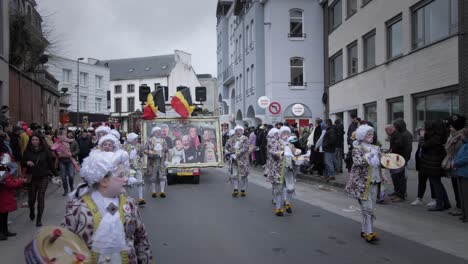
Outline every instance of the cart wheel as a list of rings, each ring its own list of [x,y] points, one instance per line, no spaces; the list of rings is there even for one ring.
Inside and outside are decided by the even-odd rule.
[[[193,176],[192,182],[194,183],[192,184],[199,184],[200,180],[200,176]]]

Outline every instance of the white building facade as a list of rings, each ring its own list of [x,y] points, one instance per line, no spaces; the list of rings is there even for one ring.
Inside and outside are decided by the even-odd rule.
[[[129,116],[138,110],[142,111],[142,106],[139,100],[139,86],[149,86],[153,92],[157,86],[161,86],[166,87],[164,92],[166,104],[170,104],[171,97],[175,95],[178,86],[185,86],[190,88],[192,97],[192,102],[195,102],[195,87],[200,86],[200,84],[191,63],[191,55],[182,51],[175,50],[174,54],[148,57],[123,59],[100,61],[98,65],[107,65],[110,69],[110,81],[109,85],[111,108],[110,106],[111,117],[118,119],[122,129],[128,131],[132,127],[129,123]],[[158,113],[158,116],[171,116],[175,113],[167,106],[167,114]]]
[[[324,108],[322,101],[324,83],[323,78],[323,28],[322,9],[318,1],[302,0],[283,1],[279,0],[253,1],[224,1],[220,0],[217,8],[218,60],[218,100],[223,116],[223,121],[232,124],[246,122],[250,125],[254,125],[287,121],[305,126],[315,117],[323,117]],[[263,96],[267,96],[274,107],[261,108],[258,103],[258,99]]]
[[[384,126],[398,118],[402,118],[406,121],[409,131],[414,134],[417,129],[423,126],[425,120],[443,119],[454,113],[459,113],[459,91],[458,0],[336,0],[334,1],[321,1],[324,7],[327,24],[324,28],[330,32],[326,40],[328,60],[326,64],[329,99],[329,112],[333,118],[343,118],[345,127],[349,126],[351,113],[355,113],[360,117],[373,123],[380,139],[385,138]]]
[[[217,78],[213,78],[211,74],[198,74],[197,77],[199,81],[201,86],[206,88],[206,101],[200,106],[202,109],[207,111],[216,115],[219,115],[219,108],[217,102],[218,93],[217,90]]]
[[[90,122],[107,122],[109,117],[109,110],[107,107],[107,93],[109,85],[109,79],[110,73],[109,68],[103,66],[97,65],[95,59],[89,58],[87,62],[74,60],[57,56],[50,55],[46,65],[47,69],[59,82],[58,89],[63,92],[63,88],[67,89],[66,93],[70,95],[67,101],[69,102],[68,113],[70,118],[70,122],[76,124],[78,105],[79,104],[79,123],[81,124],[86,119]],[[78,77],[79,76],[79,92],[77,89]],[[79,75],[78,74],[78,62],[79,64]]]

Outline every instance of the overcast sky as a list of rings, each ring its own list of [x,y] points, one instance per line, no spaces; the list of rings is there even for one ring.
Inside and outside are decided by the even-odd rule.
[[[197,74],[209,73],[216,77],[216,10],[217,0],[35,0],[38,4],[38,10],[44,18],[44,23],[53,30],[50,39],[57,40],[57,44],[53,52],[72,59],[80,57],[103,59],[112,59],[170,54],[176,49],[192,54],[192,63]]]

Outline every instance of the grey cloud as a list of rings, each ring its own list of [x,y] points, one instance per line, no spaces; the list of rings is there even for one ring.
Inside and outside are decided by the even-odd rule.
[[[169,54],[178,49],[191,53],[194,69],[199,73],[210,73],[216,76],[216,20],[215,13],[217,0],[38,0],[38,11],[45,17],[45,21],[53,30],[53,38],[58,40],[57,54],[73,58],[78,57],[91,57],[101,59],[108,59]]]

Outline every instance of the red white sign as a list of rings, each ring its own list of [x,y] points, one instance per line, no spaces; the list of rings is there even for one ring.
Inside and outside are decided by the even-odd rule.
[[[273,102],[269,105],[269,109],[270,113],[275,114],[275,115],[280,113],[281,111],[281,105],[277,102]]]
[[[266,96],[262,96],[258,98],[258,106],[263,109],[265,109],[269,107],[270,103],[270,99]]]

